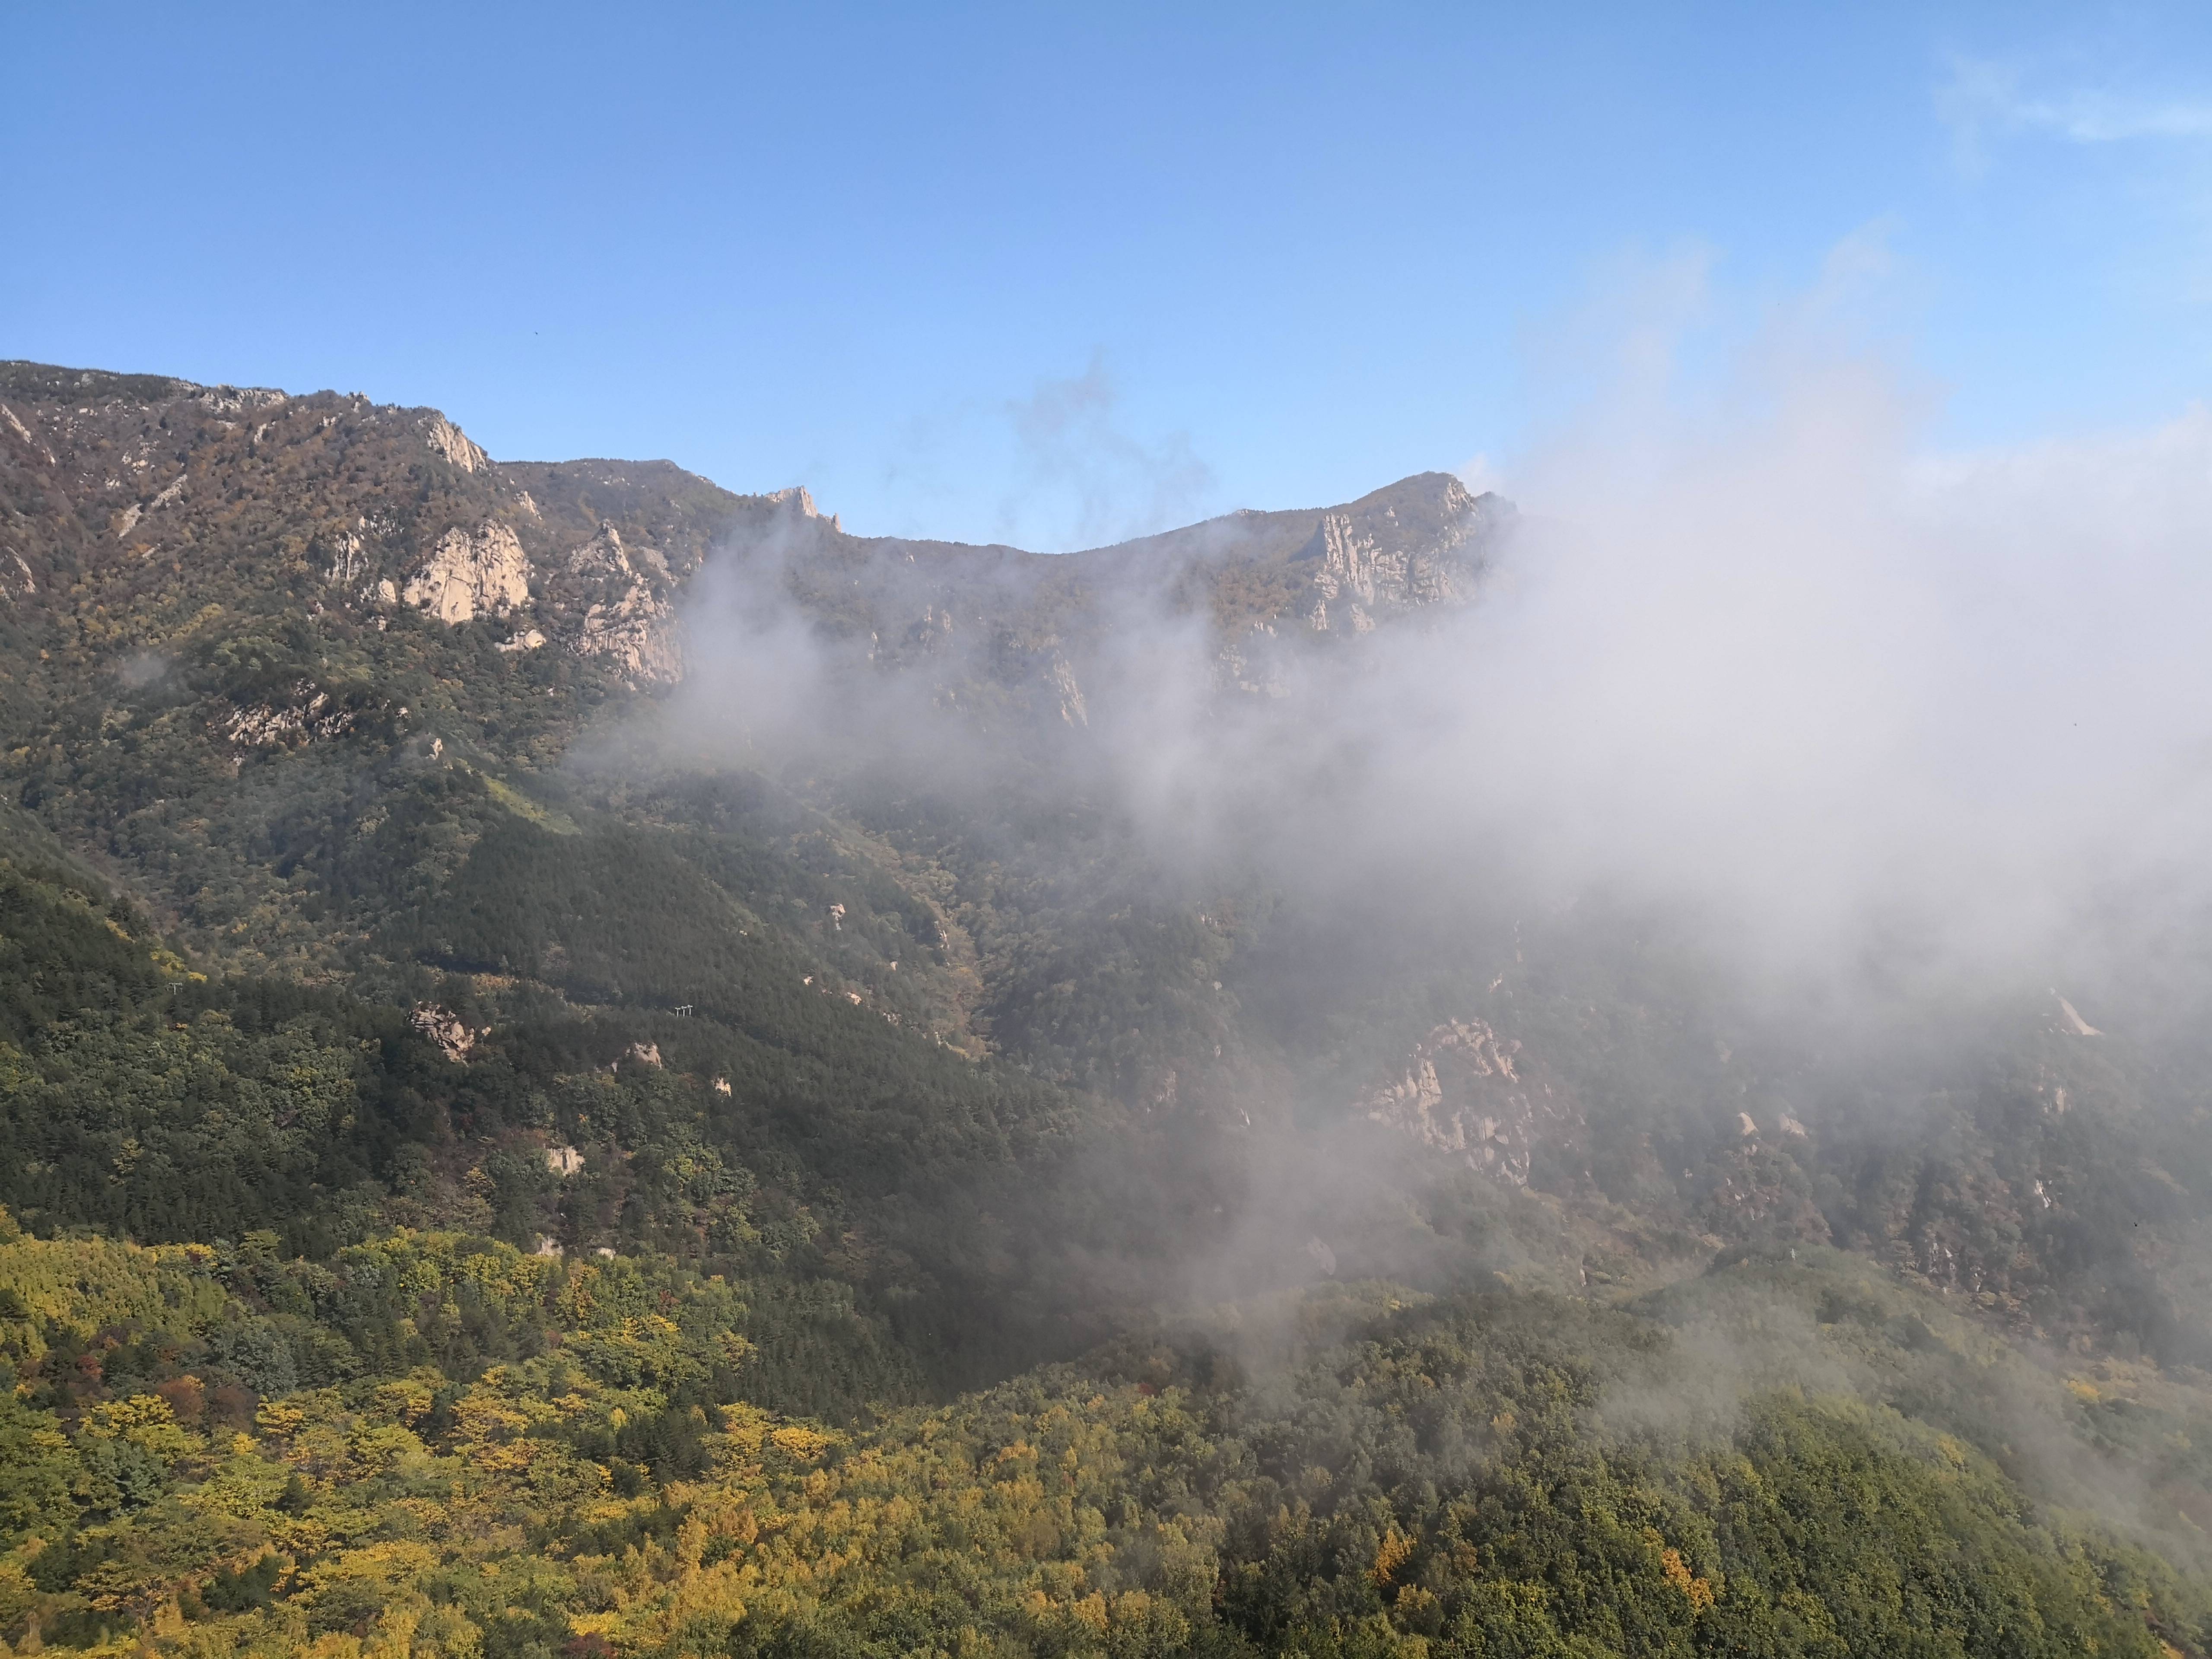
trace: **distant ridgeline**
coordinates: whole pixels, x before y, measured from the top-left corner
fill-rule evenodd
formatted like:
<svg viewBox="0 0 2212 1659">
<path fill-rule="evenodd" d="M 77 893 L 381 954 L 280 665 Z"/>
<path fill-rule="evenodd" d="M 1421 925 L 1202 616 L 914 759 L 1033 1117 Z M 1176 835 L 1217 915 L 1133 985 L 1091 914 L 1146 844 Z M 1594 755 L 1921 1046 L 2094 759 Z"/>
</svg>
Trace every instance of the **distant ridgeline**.
<svg viewBox="0 0 2212 1659">
<path fill-rule="evenodd" d="M 663 462 L 496 463 L 436 411 L 14 363 L 0 374 L 0 1649 L 219 1656 L 715 1654 L 2212 1655 L 2212 1239 L 2204 1068 L 2085 1000 L 1946 1010 L 1869 1045 L 1764 1024 L 1642 915 L 1441 913 L 1385 883 L 1307 892 L 1234 861 L 1158 869 L 1091 767 L 1133 618 L 1197 630 L 1219 706 L 1271 696 L 1301 652 L 1370 653 L 1480 599 L 1512 512 L 1436 474 L 1329 509 L 1248 514 L 1065 557 L 848 535 L 799 490 L 738 496 Z M 866 743 L 716 747 L 672 715 L 719 650 L 692 620 L 739 592 L 822 664 L 973 729 L 1001 771 L 893 764 Z"/>
</svg>

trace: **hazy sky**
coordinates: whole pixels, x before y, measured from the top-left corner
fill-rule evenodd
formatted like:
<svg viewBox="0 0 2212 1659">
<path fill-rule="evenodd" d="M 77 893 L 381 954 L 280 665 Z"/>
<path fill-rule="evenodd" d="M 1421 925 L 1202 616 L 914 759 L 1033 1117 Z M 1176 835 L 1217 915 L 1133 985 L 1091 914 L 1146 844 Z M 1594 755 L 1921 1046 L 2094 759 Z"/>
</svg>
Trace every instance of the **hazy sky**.
<svg viewBox="0 0 2212 1659">
<path fill-rule="evenodd" d="M 2202 394 L 2212 362 L 2212 7 L 1857 5 L 1209 9 L 586 7 L 9 7 L 0 31 L 6 258 L 0 260 L 0 355 L 440 405 L 500 457 L 667 456 L 739 489 L 804 482 L 851 527 L 1066 546 L 1229 508 L 1339 501 L 1411 471 L 1528 453 L 1580 396 L 1579 319 L 1689 264 L 1706 269 L 1687 351 L 1721 360 L 1770 310 L 1812 288 L 1839 242 L 1885 251 L 1872 326 L 1924 377 L 1930 442 L 1952 447 L 2066 438 L 2172 418 Z"/>
</svg>

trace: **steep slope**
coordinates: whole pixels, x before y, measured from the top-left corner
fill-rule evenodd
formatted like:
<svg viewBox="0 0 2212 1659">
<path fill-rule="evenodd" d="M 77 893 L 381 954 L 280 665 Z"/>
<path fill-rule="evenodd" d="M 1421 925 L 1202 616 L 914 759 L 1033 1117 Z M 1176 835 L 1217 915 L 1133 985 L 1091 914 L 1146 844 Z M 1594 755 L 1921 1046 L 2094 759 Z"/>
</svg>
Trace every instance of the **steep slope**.
<svg viewBox="0 0 2212 1659">
<path fill-rule="evenodd" d="M 1305 714 L 1411 641 L 1453 647 L 1514 527 L 1505 504 L 1423 474 L 1338 507 L 1243 514 L 1070 556 L 849 535 L 800 490 L 736 495 L 663 462 L 496 463 L 436 410 L 0 364 L 0 1347 L 15 1383 L 1 1426 L 0 1639 L 216 1652 L 1125 1651 L 2203 1652 L 2211 1196 L 2204 1075 L 2115 993 L 1996 990 L 1805 1011 L 1765 993 L 1692 925 L 1620 898 L 1533 905 L 1468 849 L 1443 873 L 1307 848 L 1200 824 L 1152 751 L 1192 731 L 1229 735 L 1201 755 L 1303 767 Z M 782 711 L 770 734 L 726 718 L 732 684 Z"/>
<path fill-rule="evenodd" d="M 763 568 L 830 639 L 866 637 L 869 663 L 885 675 L 921 662 L 928 691 L 1079 722 L 1085 694 L 1074 665 L 1137 605 L 1213 612 L 1233 678 L 1243 638 L 1285 624 L 1320 635 L 1468 595 L 1503 509 L 1438 474 L 1409 480 L 1337 510 L 1236 515 L 1164 537 L 1066 557 L 848 536 L 799 490 L 739 497 L 664 463 L 497 464 L 436 410 L 15 363 L 0 369 L 0 568 L 5 574 L 10 782 L 25 803 L 79 848 L 137 881 L 201 949 L 336 970 L 374 933 L 380 907 L 420 902 L 477 833 L 466 819 L 442 836 L 396 830 L 453 765 L 546 776 L 593 724 L 686 674 L 680 599 L 720 545 L 737 569 Z"/>
<path fill-rule="evenodd" d="M 2049 1007 L 1957 1010 L 1946 1034 L 1856 1052 L 1848 1036 L 1761 1030 L 1713 964 L 1681 951 L 1624 975 L 1638 918 L 1520 919 L 1358 884 L 1326 902 L 1254 867 L 1163 870 L 1090 756 L 1113 743 L 1114 652 L 1166 618 L 1205 627 L 1219 697 L 1250 697 L 1271 651 L 1359 650 L 1467 605 L 1511 525 L 1510 509 L 1437 474 L 1413 477 L 1338 508 L 1245 514 L 1067 557 L 848 535 L 801 490 L 738 496 L 664 463 L 498 464 L 437 411 L 16 364 L 0 367 L 0 563 L 15 570 L 0 639 L 11 732 L 3 767 L 21 805 L 212 969 L 284 969 L 400 1009 L 468 1003 L 475 1023 L 691 1019 L 848 1079 L 833 1086 L 898 1110 L 883 1081 L 992 1053 L 1093 1103 L 1219 1133 L 1368 1121 L 1438 1164 L 1637 1216 L 1631 1237 L 1680 1241 L 1810 1237 L 1850 1242 L 2049 1334 L 2130 1330 L 2175 1357 L 2212 1341 L 2186 1297 L 2204 1202 L 2188 1169 L 2199 1097 L 2157 1056 L 2053 1024 Z M 860 713 L 935 702 L 988 762 L 932 776 L 945 744 L 875 746 L 827 725 L 787 758 L 653 754 L 654 700 L 687 677 L 685 620 L 712 577 L 795 607 L 829 664 L 882 689 Z"/>
<path fill-rule="evenodd" d="M 846 568 L 917 571 L 935 605 L 999 635 L 1033 627 L 1065 571 L 1100 592 L 1148 591 L 1155 565 L 1186 585 L 1269 566 L 1364 570 L 1437 530 L 1432 556 L 1472 571 L 1482 514 L 1452 480 L 1419 479 L 1334 514 L 1242 515 L 1230 528 L 1077 559 L 851 538 L 799 490 L 738 497 L 663 463 L 497 464 L 437 411 L 16 364 L 0 369 L 6 552 L 23 579 L 8 599 L 9 781 L 32 835 L 85 866 L 70 881 L 132 908 L 128 933 L 173 943 L 198 978 L 104 982 L 19 1042 L 9 1098 L 28 1158 L 3 1197 L 37 1227 L 103 1224 L 152 1242 L 258 1226 L 313 1252 L 398 1218 L 491 1230 L 516 1244 L 642 1244 L 843 1289 L 898 1325 L 910 1368 L 982 1375 L 1101 1331 L 1144 1284 L 1116 1265 L 1133 1252 L 1164 1268 L 1194 1235 L 1236 1224 L 1220 1204 L 1161 1225 L 1193 1190 L 1245 1178 L 1234 1148 L 1113 1153 L 1176 1176 L 1114 1213 L 1072 1190 L 1128 1101 L 1157 1092 L 1161 1035 L 1176 1054 L 1220 1051 L 1220 1000 L 1194 982 L 1168 1022 L 1156 981 L 1188 981 L 1188 917 L 1173 902 L 1103 935 L 1079 873 L 1042 892 L 1000 878 L 1001 816 L 947 823 L 933 796 L 857 809 L 848 792 L 744 769 L 573 765 L 578 748 L 630 730 L 688 671 L 678 604 L 714 552 L 769 571 L 834 644 Z M 1050 1032 L 1016 1006 L 1060 950 L 1086 957 L 1141 1005 L 1134 1030 L 1089 973 L 1073 1024 Z M 1060 1260 L 989 1243 L 1057 1204 L 1088 1210 Z M 286 1064 L 327 1079 L 334 1106 L 264 1098 Z M 1006 653 L 962 659 L 959 673 L 1015 687 L 1027 671 Z M 205 1085 L 145 1094 L 129 1079 L 197 1067 Z M 1116 617 L 1090 602 L 1062 620 L 1096 636 Z M 566 1145 L 584 1162 L 549 1182 L 538 1155 Z M 1060 810 L 1048 806 L 1036 852 L 1060 861 Z M 1219 1091 L 1193 1133 L 1214 1136 L 1235 1108 Z M 915 595 L 862 586 L 886 617 Z M 620 1094 L 590 1106 L 611 1066 Z"/>
</svg>

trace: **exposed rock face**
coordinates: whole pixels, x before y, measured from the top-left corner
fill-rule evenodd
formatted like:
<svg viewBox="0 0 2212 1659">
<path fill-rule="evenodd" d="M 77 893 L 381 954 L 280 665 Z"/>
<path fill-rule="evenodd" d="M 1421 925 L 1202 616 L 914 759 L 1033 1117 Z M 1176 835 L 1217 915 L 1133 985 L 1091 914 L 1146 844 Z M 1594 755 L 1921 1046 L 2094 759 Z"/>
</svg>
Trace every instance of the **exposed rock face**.
<svg viewBox="0 0 2212 1659">
<path fill-rule="evenodd" d="M 1440 523 L 1401 524 L 1395 507 L 1356 518 L 1344 511 L 1326 512 L 1298 560 L 1314 563 L 1306 619 L 1316 631 L 1358 634 L 1370 630 L 1381 615 L 1471 598 L 1477 565 L 1474 545 L 1486 523 L 1474 496 L 1455 480 L 1447 480 L 1440 494 Z"/>
<path fill-rule="evenodd" d="M 369 602 L 397 603 L 398 586 L 384 571 L 416 562 L 414 544 L 391 512 L 380 507 L 374 512 L 357 514 L 350 524 L 325 529 L 316 542 L 319 561 L 325 562 L 325 580 L 355 598 Z"/>
<path fill-rule="evenodd" d="M 568 574 L 587 581 L 611 582 L 626 586 L 635 580 L 638 573 L 618 532 L 612 526 L 603 523 L 595 535 L 569 554 L 565 562 Z"/>
<path fill-rule="evenodd" d="M 636 684 L 672 685 L 683 675 L 683 658 L 674 606 L 669 596 L 670 572 L 660 555 L 650 547 L 629 548 L 611 524 L 569 556 L 566 568 L 568 607 L 574 618 L 568 644 L 580 655 L 605 659 Z"/>
<path fill-rule="evenodd" d="M 336 704 L 329 693 L 302 679 L 293 689 L 292 697 L 286 702 L 264 702 L 235 708 L 224 723 L 224 734 L 232 744 L 243 747 L 270 747 L 286 744 L 341 737 L 354 729 L 358 718 L 356 710 Z"/>
<path fill-rule="evenodd" d="M 357 532 L 348 531 L 331 538 L 328 546 L 330 562 L 325 579 L 337 586 L 350 586 L 369 569 L 364 542 Z"/>
<path fill-rule="evenodd" d="M 429 1039 L 449 1060 L 464 1064 L 477 1036 L 453 1012 L 438 1005 L 419 1005 L 410 1016 L 410 1025 Z"/>
<path fill-rule="evenodd" d="M 580 655 L 606 659 L 634 682 L 659 685 L 673 684 L 682 675 L 682 654 L 677 641 L 672 610 L 665 603 L 635 590 L 613 603 L 592 605 L 574 636 L 574 648 Z"/>
<path fill-rule="evenodd" d="M 1072 666 L 1064 657 L 1055 655 L 1049 671 L 1051 685 L 1058 698 L 1060 717 L 1064 724 L 1073 726 L 1086 726 L 1090 724 L 1087 702 Z"/>
<path fill-rule="evenodd" d="M 289 401 L 288 394 L 276 388 L 216 386 L 191 388 L 188 393 L 191 399 L 216 414 L 237 414 L 277 407 Z"/>
<path fill-rule="evenodd" d="M 1401 1077 L 1368 1091 L 1357 1106 L 1370 1120 L 1395 1127 L 1441 1152 L 1464 1158 L 1468 1165 L 1520 1186 L 1528 1184 L 1534 1149 L 1540 1141 L 1572 1139 L 1581 1129 L 1580 1114 L 1553 1084 L 1524 1078 L 1516 1066 L 1517 1042 L 1501 1042 L 1486 1023 L 1467 1019 L 1437 1026 L 1416 1047 Z"/>
<path fill-rule="evenodd" d="M 546 1168 L 550 1172 L 564 1177 L 573 1176 L 583 1168 L 584 1158 L 580 1151 L 572 1145 L 544 1149 L 544 1156 Z"/>
<path fill-rule="evenodd" d="M 57 459 L 50 447 L 38 441 L 10 408 L 0 404 L 0 418 L 3 418 L 7 427 L 23 444 L 34 451 L 50 469 L 58 465 Z"/>
<path fill-rule="evenodd" d="M 2103 1034 L 2100 1030 L 2089 1024 L 2067 999 L 2053 992 L 2057 1001 L 2063 1022 L 2062 1029 L 2071 1035 L 2087 1037 L 2100 1036 Z"/>
<path fill-rule="evenodd" d="M 445 532 L 422 566 L 408 579 L 401 596 L 406 605 L 425 610 L 447 623 L 465 623 L 480 615 L 501 616 L 529 602 L 528 563 L 520 542 L 512 528 L 496 520 L 486 520 L 474 534 L 457 526 Z"/>
<path fill-rule="evenodd" d="M 425 424 L 424 435 L 430 447 L 463 471 L 472 474 L 490 465 L 487 453 L 465 436 L 460 429 L 441 416 L 434 416 Z"/>
</svg>

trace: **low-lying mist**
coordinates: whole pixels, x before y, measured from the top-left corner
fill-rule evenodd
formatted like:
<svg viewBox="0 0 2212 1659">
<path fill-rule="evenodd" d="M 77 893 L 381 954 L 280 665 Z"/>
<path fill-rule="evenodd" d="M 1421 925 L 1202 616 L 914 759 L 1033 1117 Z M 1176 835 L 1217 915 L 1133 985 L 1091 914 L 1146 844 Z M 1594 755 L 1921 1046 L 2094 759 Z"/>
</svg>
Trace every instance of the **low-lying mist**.
<svg viewBox="0 0 2212 1659">
<path fill-rule="evenodd" d="M 846 805 L 921 800 L 970 859 L 1093 919 L 1179 908 L 1227 938 L 1206 1013 L 1121 1094 L 1156 1139 L 1071 1149 L 1049 1178 L 988 1200 L 1046 1243 L 1027 1267 L 1033 1304 L 1202 1310 L 1328 1279 L 1591 1291 L 1697 1272 L 1723 1239 L 1840 1245 L 2001 1304 L 2039 1342 L 2110 1319 L 2172 1357 L 2204 1346 L 2205 1310 L 2173 1302 L 2199 1244 L 2130 1258 L 2130 1214 L 2183 1224 L 2191 1204 L 2130 1171 L 2181 1166 L 2197 1090 L 2177 1065 L 2207 1029 L 2205 846 L 2211 833 L 2212 415 L 2194 409 L 2154 429 L 1997 449 L 1944 450 L 1910 365 L 1836 331 L 1811 303 L 1782 314 L 1717 375 L 1689 383 L 1641 336 L 1618 383 L 1516 459 L 1470 590 L 1352 632 L 1316 632 L 1287 612 L 1257 628 L 1205 579 L 1252 552 L 1242 520 L 1215 520 L 1181 564 L 1140 551 L 1056 556 L 837 538 L 799 515 L 711 562 L 691 599 L 687 683 L 596 764 L 745 769 Z M 1511 1184 L 1365 1110 L 1364 1090 L 1419 1071 L 1418 1042 L 1465 1018 L 1526 1044 L 1515 1085 L 1558 1091 L 1573 1133 Z M 1802 1365 L 1747 1370 L 1743 1386 L 1826 1386 L 1829 1362 L 1801 1343 Z M 2081 1150 L 2154 1096 L 2168 1116 L 2124 1149 Z M 2087 1131 L 2068 1102 L 2121 1102 Z"/>
<path fill-rule="evenodd" d="M 1331 627 L 1276 596 L 1315 579 L 1256 515 L 1075 556 L 845 538 L 802 513 L 718 554 L 691 592 L 684 686 L 592 759 L 618 769 L 757 772 L 923 872 L 966 940 L 983 1046 L 1082 1097 L 1079 1130 L 918 1205 L 909 1248 L 960 1320 L 935 1363 L 962 1387 L 1123 1343 L 1181 1345 L 1262 1400 L 1292 1397 L 1340 1338 L 1376 1341 L 1431 1297 L 1479 1321 L 1609 1321 L 1581 1361 L 1613 1369 L 1581 1425 L 1608 1449 L 1729 1443 L 1776 1401 L 1816 1401 L 1965 1478 L 2004 1477 L 2185 1562 L 2203 1562 L 2203 1470 L 2166 1455 L 2198 1421 L 2212 1340 L 2204 1146 L 2211 792 L 2212 414 L 2192 409 L 2159 428 L 1994 449 L 1946 449 L 1911 364 L 1838 330 L 1815 300 L 1778 315 L 1716 374 L 1678 374 L 1668 343 L 1635 333 L 1616 383 L 1510 461 L 1468 558 L 1424 598 Z"/>
<path fill-rule="evenodd" d="M 2154 430 L 1961 453 L 1930 445 L 1930 407 L 1904 368 L 1803 320 L 1810 308 L 1778 324 L 1697 396 L 1645 369 L 1512 464 L 1519 529 L 1496 540 L 1476 597 L 1341 641 L 1273 633 L 1230 638 L 1173 583 L 1092 582 L 1045 642 L 1081 694 L 1079 721 L 992 693 L 1006 625 L 987 605 L 955 616 L 950 587 L 896 543 L 848 577 L 854 588 L 900 583 L 948 632 L 921 659 L 793 604 L 787 567 L 803 543 L 735 548 L 714 566 L 689 617 L 696 673 L 670 712 L 678 747 L 819 774 L 891 773 L 969 799 L 1066 793 L 1125 826 L 1164 879 L 1212 880 L 1232 866 L 1311 894 L 1397 884 L 1430 908 L 1557 907 L 1593 892 L 1705 918 L 1710 941 L 1764 978 L 1856 976 L 1872 958 L 1904 983 L 2016 988 L 2184 971 L 2207 896 L 2201 849 L 2212 829 L 2212 701 L 2203 662 L 2212 617 L 2212 416 L 2196 409 Z M 1037 559 L 968 574 L 959 591 L 1013 609 L 1056 577 Z M 1264 670 L 1263 690 L 1230 689 L 1221 663 L 1227 645 Z"/>
</svg>

